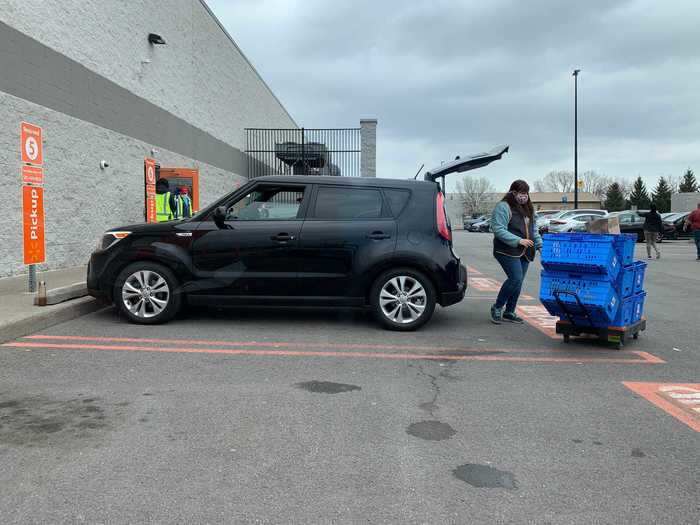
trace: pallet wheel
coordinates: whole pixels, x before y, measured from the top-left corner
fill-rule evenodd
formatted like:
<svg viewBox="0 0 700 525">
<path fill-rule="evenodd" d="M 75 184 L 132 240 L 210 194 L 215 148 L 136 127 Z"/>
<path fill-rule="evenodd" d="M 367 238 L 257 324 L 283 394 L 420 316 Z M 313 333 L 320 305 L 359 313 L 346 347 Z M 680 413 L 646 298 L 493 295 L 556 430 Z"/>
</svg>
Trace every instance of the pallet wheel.
<svg viewBox="0 0 700 525">
<path fill-rule="evenodd" d="M 635 339 L 635 340 L 639 338 L 639 332 L 635 332 L 633 335 L 633 339 Z"/>
<path fill-rule="evenodd" d="M 564 343 L 570 343 L 570 335 L 568 334 L 563 334 L 563 339 Z"/>
</svg>

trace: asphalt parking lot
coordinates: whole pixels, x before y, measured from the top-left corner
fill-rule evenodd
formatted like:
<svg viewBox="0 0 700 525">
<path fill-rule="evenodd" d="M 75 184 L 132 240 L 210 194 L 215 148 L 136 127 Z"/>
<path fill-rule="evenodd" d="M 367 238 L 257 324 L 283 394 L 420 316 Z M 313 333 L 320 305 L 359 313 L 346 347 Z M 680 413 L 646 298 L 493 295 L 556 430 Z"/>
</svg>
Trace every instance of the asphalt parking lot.
<svg viewBox="0 0 700 525">
<path fill-rule="evenodd" d="M 697 317 L 700 264 L 694 260 L 694 247 L 685 241 L 662 243 L 663 259 L 648 261 L 646 314 L 649 327 L 638 340 L 619 351 L 586 341 L 563 345 L 537 301 L 539 264 L 531 267 L 520 306 L 526 325 L 490 325 L 487 311 L 504 276 L 491 256 L 491 235 L 456 232 L 455 247 L 471 270 L 468 297 L 456 306 L 437 311 L 432 322 L 416 334 L 385 332 L 361 311 L 267 309 L 193 311 L 162 327 L 129 326 L 106 309 L 0 347 L 0 513 L 3 523 L 569 523 L 698 524 L 700 458 L 700 328 Z"/>
</svg>

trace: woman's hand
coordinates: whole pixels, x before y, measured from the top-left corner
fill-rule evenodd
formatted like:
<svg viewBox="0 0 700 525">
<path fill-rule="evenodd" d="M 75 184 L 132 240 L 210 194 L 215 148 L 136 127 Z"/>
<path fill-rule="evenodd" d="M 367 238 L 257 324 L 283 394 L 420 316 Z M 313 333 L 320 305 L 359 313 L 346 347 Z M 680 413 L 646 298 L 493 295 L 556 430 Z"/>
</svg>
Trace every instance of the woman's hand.
<svg viewBox="0 0 700 525">
<path fill-rule="evenodd" d="M 524 247 L 527 248 L 532 248 L 534 245 L 534 241 L 533 241 L 529 239 L 520 239 L 519 241 L 519 245 Z"/>
</svg>

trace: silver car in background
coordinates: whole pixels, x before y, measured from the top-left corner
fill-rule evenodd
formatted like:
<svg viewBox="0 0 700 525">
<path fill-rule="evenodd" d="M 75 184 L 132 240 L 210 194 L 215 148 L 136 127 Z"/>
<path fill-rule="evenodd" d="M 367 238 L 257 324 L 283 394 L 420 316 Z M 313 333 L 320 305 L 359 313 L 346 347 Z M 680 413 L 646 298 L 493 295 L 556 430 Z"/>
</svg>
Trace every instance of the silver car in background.
<svg viewBox="0 0 700 525">
<path fill-rule="evenodd" d="M 547 224 L 539 230 L 543 233 L 547 232 L 554 233 L 573 231 L 574 227 L 582 223 L 584 224 L 590 220 L 604 217 L 608 214 L 607 210 L 595 209 L 579 209 L 575 210 L 563 210 L 556 214 L 550 216 Z M 577 220 L 581 216 L 586 216 L 585 219 Z"/>
</svg>

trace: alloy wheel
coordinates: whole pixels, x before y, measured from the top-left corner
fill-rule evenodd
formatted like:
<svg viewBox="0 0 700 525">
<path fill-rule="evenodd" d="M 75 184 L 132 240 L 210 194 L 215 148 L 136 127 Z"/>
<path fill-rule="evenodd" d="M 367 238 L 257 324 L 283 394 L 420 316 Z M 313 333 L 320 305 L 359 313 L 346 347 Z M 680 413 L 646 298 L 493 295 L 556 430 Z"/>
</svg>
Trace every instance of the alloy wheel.
<svg viewBox="0 0 700 525">
<path fill-rule="evenodd" d="M 148 270 L 140 270 L 133 273 L 127 278 L 122 286 L 122 298 L 124 306 L 135 316 L 141 318 L 151 318 L 156 316 L 163 312 L 168 305 L 170 298 L 170 290 L 166 280 L 161 275 L 154 271 Z"/>
<path fill-rule="evenodd" d="M 423 314 L 426 308 L 427 296 L 426 292 L 422 284 L 416 279 L 410 276 L 401 275 L 392 278 L 385 283 L 380 292 L 379 300 L 381 311 L 387 318 L 396 323 L 407 324 L 417 321 Z"/>
</svg>

